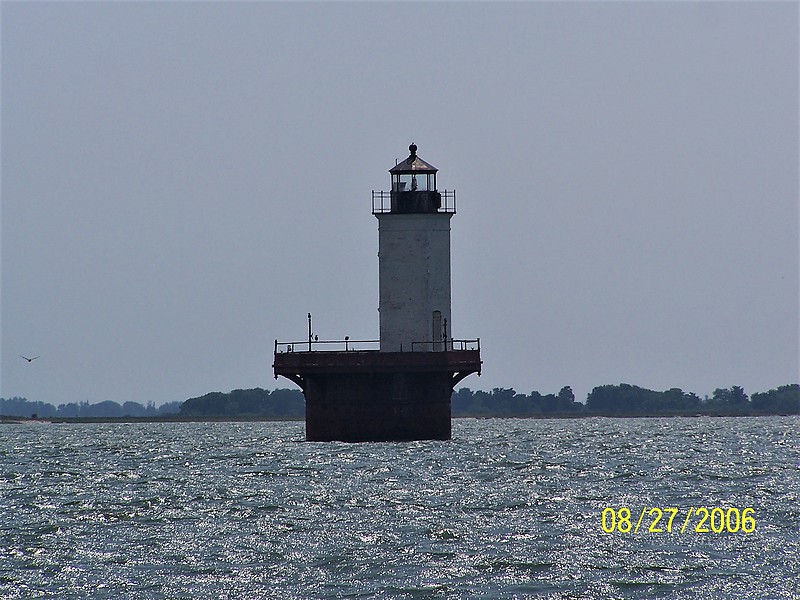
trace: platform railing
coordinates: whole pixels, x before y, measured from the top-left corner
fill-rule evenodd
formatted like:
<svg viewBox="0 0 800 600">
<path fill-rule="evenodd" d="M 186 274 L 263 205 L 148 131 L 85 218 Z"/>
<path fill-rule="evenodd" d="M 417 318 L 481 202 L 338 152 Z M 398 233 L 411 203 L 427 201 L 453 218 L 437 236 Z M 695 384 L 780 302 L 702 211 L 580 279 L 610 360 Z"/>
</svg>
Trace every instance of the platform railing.
<svg viewBox="0 0 800 600">
<path fill-rule="evenodd" d="M 274 343 L 274 353 L 295 352 L 315 352 L 368 351 L 378 351 L 380 347 L 380 340 L 352 340 L 347 337 L 341 340 L 312 340 L 281 342 L 276 339 Z M 449 339 L 445 341 L 424 341 L 411 343 L 411 351 L 422 352 L 426 351 L 431 352 L 448 350 L 449 351 L 480 350 L 480 338 L 474 339 Z"/>
<path fill-rule="evenodd" d="M 392 192 L 388 191 L 372 190 L 372 214 L 392 213 L 392 208 L 391 198 Z M 439 193 L 441 197 L 441 206 L 437 212 L 442 213 L 456 213 L 456 194 L 455 190 L 440 190 Z"/>
<path fill-rule="evenodd" d="M 282 342 L 275 340 L 274 354 L 286 352 L 305 352 L 314 351 L 329 352 L 352 351 L 375 351 L 379 350 L 380 340 L 352 340 L 347 337 L 340 340 L 311 340 Z"/>
<path fill-rule="evenodd" d="M 451 339 L 439 341 L 428 341 L 412 342 L 412 351 L 442 351 L 446 350 L 451 351 L 480 350 L 480 338 L 474 339 Z"/>
</svg>

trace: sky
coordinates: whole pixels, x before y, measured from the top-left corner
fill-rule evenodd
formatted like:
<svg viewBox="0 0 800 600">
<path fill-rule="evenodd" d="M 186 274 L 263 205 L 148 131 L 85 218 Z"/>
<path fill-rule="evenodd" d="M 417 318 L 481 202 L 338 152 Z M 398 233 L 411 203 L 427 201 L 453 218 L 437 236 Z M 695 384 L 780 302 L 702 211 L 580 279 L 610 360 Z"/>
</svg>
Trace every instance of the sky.
<svg viewBox="0 0 800 600">
<path fill-rule="evenodd" d="M 463 380 L 461 387 L 554 393 L 569 384 L 581 402 L 595 385 L 627 383 L 658 390 L 678 387 L 703 396 L 737 384 L 750 394 L 798 381 L 798 3 L 614 2 L 415 3 L 3 2 L 0 8 L 2 47 L 1 144 L 0 396 L 47 402 L 168 402 L 231 389 L 296 387 L 271 375 L 273 342 L 305 339 L 309 311 L 319 339 L 378 338 L 377 222 L 371 213 L 371 190 L 389 190 L 389 170 L 416 142 L 419 156 L 439 168 L 438 188 L 457 190 L 458 212 L 452 220 L 452 336 L 481 339 L 483 373 Z"/>
</svg>

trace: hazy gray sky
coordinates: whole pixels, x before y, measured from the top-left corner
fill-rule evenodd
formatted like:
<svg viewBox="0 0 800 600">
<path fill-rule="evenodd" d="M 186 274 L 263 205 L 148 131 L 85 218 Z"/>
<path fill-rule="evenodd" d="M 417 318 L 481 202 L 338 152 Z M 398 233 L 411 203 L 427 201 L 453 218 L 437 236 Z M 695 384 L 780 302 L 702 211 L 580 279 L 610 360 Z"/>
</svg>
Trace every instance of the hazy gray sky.
<svg viewBox="0 0 800 600">
<path fill-rule="evenodd" d="M 2 3 L 2 395 L 52 402 L 116 400 L 161 403 L 234 388 L 295 386 L 271 376 L 273 340 L 303 339 L 309 310 L 320 338 L 378 338 L 377 220 L 371 215 L 370 190 L 389 188 L 388 171 L 415 141 L 421 157 L 439 168 L 439 187 L 458 190 L 458 213 L 452 221 L 453 333 L 456 338 L 481 337 L 484 372 L 461 383 L 476 390 L 504 387 L 548 393 L 570 384 L 581 401 L 594 385 L 625 382 L 657 389 L 679 387 L 702 395 L 737 384 L 750 393 L 798 381 L 798 4 L 780 3 L 124 3 Z M 18 355 L 42 355 L 29 364 Z"/>
</svg>

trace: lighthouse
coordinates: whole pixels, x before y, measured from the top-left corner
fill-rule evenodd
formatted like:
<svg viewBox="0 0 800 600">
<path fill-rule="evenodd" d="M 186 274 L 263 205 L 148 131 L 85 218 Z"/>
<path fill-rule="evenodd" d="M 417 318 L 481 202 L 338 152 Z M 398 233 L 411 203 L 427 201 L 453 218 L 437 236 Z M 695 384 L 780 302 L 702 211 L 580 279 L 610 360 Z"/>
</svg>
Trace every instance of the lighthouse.
<svg viewBox="0 0 800 600">
<path fill-rule="evenodd" d="M 452 333 L 452 322 L 450 317 L 451 295 L 450 260 L 450 221 L 455 212 L 455 191 L 439 193 L 436 181 L 437 169 L 417 156 L 417 146 L 413 143 L 409 146 L 410 156 L 390 170 L 391 184 L 387 207 L 385 192 L 373 192 L 373 214 L 377 217 L 379 234 L 379 287 L 380 351 L 385 352 L 422 351 L 442 351 L 447 346 L 448 330 Z"/>
<path fill-rule="evenodd" d="M 417 155 L 417 146 L 411 143 L 407 158 L 390 169 L 391 190 L 372 191 L 372 213 L 378 220 L 379 340 L 351 340 L 347 335 L 338 340 L 318 340 L 312 333 L 310 313 L 307 340 L 288 342 L 275 341 L 273 369 L 275 377 L 283 376 L 301 386 L 306 400 L 306 440 L 311 441 L 387 441 L 451 439 L 451 396 L 455 385 L 469 375 L 481 372 L 480 339 L 454 339 L 451 315 L 450 222 L 456 211 L 455 190 L 439 190 L 437 184 L 438 170 Z"/>
</svg>

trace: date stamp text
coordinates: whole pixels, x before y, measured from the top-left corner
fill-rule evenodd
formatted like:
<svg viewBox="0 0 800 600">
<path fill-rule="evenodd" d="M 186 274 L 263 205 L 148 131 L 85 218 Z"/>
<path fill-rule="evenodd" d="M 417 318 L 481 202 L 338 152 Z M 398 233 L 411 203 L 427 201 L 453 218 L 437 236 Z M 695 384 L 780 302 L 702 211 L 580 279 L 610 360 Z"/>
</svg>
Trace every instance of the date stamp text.
<svg viewBox="0 0 800 600">
<path fill-rule="evenodd" d="M 687 508 L 667 507 L 642 507 L 640 512 L 624 507 L 617 508 L 607 507 L 601 512 L 601 528 L 606 533 L 683 533 L 753 533 L 756 528 L 755 510 L 751 507 L 740 509 L 736 507 L 722 508 L 691 507 Z"/>
</svg>

